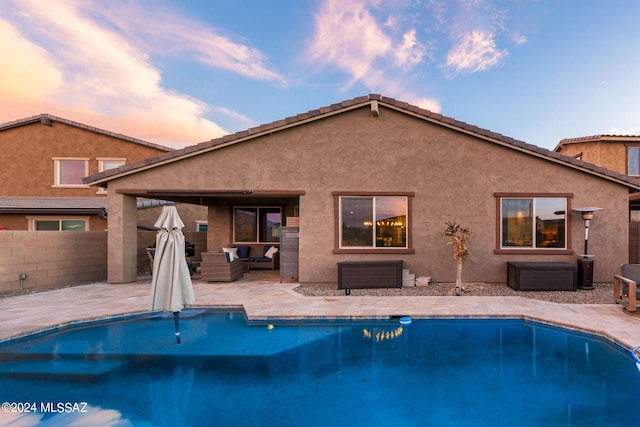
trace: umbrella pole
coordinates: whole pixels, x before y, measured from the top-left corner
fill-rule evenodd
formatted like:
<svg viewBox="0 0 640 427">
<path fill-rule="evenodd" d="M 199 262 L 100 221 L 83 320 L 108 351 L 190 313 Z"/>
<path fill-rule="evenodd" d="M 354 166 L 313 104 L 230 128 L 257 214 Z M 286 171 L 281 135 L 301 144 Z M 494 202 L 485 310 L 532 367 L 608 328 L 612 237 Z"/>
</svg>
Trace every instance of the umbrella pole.
<svg viewBox="0 0 640 427">
<path fill-rule="evenodd" d="M 181 340 L 179 328 L 179 316 L 180 312 L 173 312 L 174 321 L 175 327 L 175 333 L 177 344 L 181 344 Z"/>
</svg>

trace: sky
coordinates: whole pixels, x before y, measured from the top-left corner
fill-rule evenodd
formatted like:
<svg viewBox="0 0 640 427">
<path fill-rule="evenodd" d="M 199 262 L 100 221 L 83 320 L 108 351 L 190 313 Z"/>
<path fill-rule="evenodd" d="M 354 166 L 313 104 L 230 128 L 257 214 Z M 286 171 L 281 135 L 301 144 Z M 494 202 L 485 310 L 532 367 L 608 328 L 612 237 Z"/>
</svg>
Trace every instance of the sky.
<svg viewBox="0 0 640 427">
<path fill-rule="evenodd" d="M 175 148 L 201 142 L 370 93 L 382 94 L 546 149 L 553 149 L 561 139 L 602 134 L 640 135 L 640 3 L 636 0 L 185 0 L 0 0 L 0 124 L 44 113 Z"/>
</svg>

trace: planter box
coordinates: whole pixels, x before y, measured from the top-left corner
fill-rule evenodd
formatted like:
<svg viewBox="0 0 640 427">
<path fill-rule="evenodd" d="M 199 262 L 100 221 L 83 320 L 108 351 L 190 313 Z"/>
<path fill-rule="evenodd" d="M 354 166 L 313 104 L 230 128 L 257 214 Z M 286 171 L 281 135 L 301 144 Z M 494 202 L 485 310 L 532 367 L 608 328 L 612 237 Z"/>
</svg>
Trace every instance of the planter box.
<svg viewBox="0 0 640 427">
<path fill-rule="evenodd" d="M 338 263 L 338 289 L 377 288 L 402 288 L 402 276 L 403 260 L 393 261 L 347 261 Z"/>
<path fill-rule="evenodd" d="M 516 290 L 527 291 L 575 291 L 577 284 L 577 265 L 561 262 L 507 262 L 507 282 L 510 287 Z"/>
</svg>

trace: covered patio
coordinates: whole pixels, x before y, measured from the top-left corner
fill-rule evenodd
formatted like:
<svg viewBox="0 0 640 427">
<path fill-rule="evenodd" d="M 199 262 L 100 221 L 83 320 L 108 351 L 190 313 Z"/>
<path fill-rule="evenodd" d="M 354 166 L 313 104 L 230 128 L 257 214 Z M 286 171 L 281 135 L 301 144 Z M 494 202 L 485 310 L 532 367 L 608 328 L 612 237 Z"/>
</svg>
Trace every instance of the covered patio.
<svg viewBox="0 0 640 427">
<path fill-rule="evenodd" d="M 138 268 L 136 257 L 127 256 L 119 257 L 120 247 L 123 254 L 135 252 L 138 245 L 137 233 L 126 230 L 135 230 L 136 218 L 130 214 L 131 204 L 135 206 L 137 198 L 156 199 L 170 201 L 177 203 L 207 206 L 207 251 L 219 251 L 224 247 L 235 243 L 233 220 L 235 206 L 265 207 L 272 207 L 280 213 L 280 226 L 286 225 L 287 218 L 298 217 L 301 196 L 306 193 L 302 190 L 252 190 L 248 189 L 228 190 L 160 189 L 119 188 L 109 196 L 109 253 L 108 282 L 113 283 L 130 283 L 136 281 Z M 240 242 L 249 245 L 261 245 L 267 243 L 279 244 L 276 235 L 271 242 L 261 242 L 259 237 L 256 242 Z"/>
</svg>

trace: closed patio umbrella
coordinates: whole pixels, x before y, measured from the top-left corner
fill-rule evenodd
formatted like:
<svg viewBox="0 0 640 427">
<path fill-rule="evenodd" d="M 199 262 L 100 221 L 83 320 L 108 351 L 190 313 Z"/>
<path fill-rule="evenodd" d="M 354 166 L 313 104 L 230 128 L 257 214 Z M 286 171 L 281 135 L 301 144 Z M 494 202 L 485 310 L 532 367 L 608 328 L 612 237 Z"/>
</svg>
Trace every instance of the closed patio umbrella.
<svg viewBox="0 0 640 427">
<path fill-rule="evenodd" d="M 161 310 L 173 313 L 175 325 L 175 333 L 177 344 L 181 343 L 179 327 L 179 313 L 186 306 L 193 304 L 195 299 L 189 270 L 185 256 L 185 240 L 182 230 L 184 224 L 180 218 L 175 206 L 164 206 L 161 214 L 154 226 L 160 228 L 157 234 L 153 267 L 152 288 L 150 310 Z"/>
</svg>

